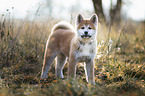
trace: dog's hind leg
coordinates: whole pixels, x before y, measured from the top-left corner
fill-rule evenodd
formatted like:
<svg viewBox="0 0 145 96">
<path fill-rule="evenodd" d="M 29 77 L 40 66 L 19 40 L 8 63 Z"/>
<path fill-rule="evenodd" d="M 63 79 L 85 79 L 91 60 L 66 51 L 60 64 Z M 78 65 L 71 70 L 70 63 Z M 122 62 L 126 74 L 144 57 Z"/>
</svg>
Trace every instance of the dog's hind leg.
<svg viewBox="0 0 145 96">
<path fill-rule="evenodd" d="M 63 68 L 66 62 L 66 57 L 63 53 L 59 53 L 57 56 L 56 62 L 57 60 L 55 69 L 56 75 L 57 77 L 64 78 L 63 75 Z"/>
<path fill-rule="evenodd" d="M 49 69 L 54 59 L 57 55 L 59 52 L 60 52 L 56 45 L 55 45 L 56 43 L 55 42 L 47 42 L 45 53 L 44 58 L 42 70 L 41 77 L 41 79 L 46 79 L 48 76 L 47 77 Z M 51 41 L 51 39 L 49 40 Z M 55 48 L 54 46 L 55 46 L 56 46 Z"/>
<path fill-rule="evenodd" d="M 44 56 L 43 67 L 42 68 L 41 79 L 46 79 L 48 76 L 47 77 L 48 73 L 48 72 L 53 61 L 56 56 L 56 54 L 54 54 L 50 56 L 46 55 L 48 56 Z"/>
</svg>

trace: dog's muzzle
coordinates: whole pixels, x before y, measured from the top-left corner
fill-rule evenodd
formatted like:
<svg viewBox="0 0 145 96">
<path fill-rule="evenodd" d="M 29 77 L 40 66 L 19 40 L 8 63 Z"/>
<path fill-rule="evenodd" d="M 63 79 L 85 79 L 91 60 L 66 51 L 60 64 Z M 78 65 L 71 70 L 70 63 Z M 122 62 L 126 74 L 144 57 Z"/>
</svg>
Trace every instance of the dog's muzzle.
<svg viewBox="0 0 145 96">
<path fill-rule="evenodd" d="M 93 36 L 89 35 L 81 35 L 82 38 L 91 38 Z"/>
<path fill-rule="evenodd" d="M 85 31 L 84 34 L 81 35 L 82 38 L 91 38 L 92 37 L 89 33 L 88 35 L 88 31 Z"/>
</svg>

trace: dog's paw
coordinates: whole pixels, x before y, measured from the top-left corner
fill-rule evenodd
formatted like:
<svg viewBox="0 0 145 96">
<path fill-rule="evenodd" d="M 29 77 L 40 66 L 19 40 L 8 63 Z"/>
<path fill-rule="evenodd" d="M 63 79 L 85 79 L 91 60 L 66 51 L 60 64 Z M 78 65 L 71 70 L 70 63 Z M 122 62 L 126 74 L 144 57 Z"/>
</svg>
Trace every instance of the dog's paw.
<svg viewBox="0 0 145 96">
<path fill-rule="evenodd" d="M 42 74 L 41 77 L 41 79 L 47 79 L 48 78 L 47 74 Z"/>
</svg>

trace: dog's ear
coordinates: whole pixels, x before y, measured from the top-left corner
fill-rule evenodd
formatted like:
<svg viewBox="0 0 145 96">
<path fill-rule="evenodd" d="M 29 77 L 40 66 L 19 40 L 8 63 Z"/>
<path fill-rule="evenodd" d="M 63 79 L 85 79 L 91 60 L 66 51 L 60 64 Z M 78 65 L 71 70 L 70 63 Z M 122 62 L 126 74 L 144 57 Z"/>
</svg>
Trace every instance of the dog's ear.
<svg viewBox="0 0 145 96">
<path fill-rule="evenodd" d="M 77 19 L 77 24 L 80 24 L 83 20 L 83 16 L 80 14 L 78 14 Z"/>
<path fill-rule="evenodd" d="M 93 14 L 90 19 L 91 22 L 95 24 L 99 23 L 98 22 L 98 18 L 96 14 Z"/>
</svg>

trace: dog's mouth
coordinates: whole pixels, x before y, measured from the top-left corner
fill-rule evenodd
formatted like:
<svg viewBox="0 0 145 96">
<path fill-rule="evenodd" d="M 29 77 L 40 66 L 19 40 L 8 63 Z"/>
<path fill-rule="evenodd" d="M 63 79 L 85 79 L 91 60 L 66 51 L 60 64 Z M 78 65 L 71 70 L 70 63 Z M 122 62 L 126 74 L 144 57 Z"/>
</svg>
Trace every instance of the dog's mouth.
<svg viewBox="0 0 145 96">
<path fill-rule="evenodd" d="M 93 36 L 89 35 L 84 35 L 86 34 L 80 36 L 83 38 L 91 38 Z"/>
</svg>

